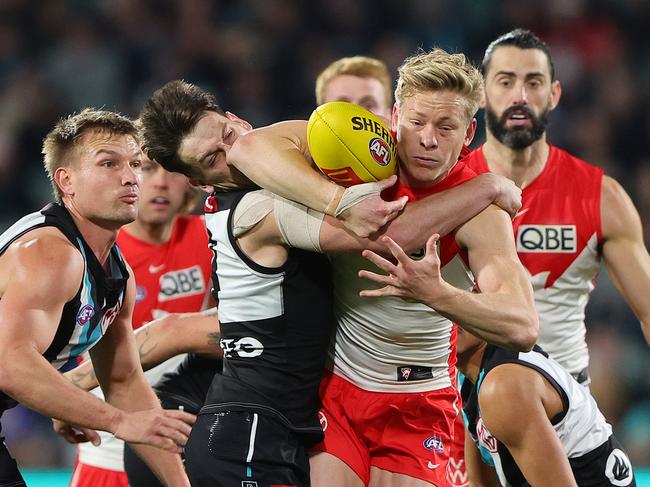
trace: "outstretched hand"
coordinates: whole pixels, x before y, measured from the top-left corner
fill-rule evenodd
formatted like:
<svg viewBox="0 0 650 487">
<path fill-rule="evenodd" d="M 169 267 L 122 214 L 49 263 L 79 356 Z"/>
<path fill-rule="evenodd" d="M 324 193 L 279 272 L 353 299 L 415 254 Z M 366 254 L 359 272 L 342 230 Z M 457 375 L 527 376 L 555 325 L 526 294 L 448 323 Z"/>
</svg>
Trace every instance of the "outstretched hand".
<svg viewBox="0 0 650 487">
<path fill-rule="evenodd" d="M 397 176 L 394 175 L 390 177 L 375 183 L 365 183 L 347 188 L 341 203 L 345 209 L 337 212 L 337 215 L 348 229 L 360 237 L 366 238 L 379 230 L 399 215 L 409 199 L 405 196 L 395 201 L 385 201 L 381 196 L 381 192 L 397 183 Z M 351 204 L 345 204 L 345 199 L 349 199 Z M 354 193 L 359 193 L 360 197 L 356 198 Z"/>
<path fill-rule="evenodd" d="M 381 241 L 386 244 L 397 262 L 394 263 L 369 250 L 364 250 L 362 255 L 386 273 L 385 275 L 365 270 L 359 271 L 358 277 L 368 279 L 384 286 L 380 288 L 360 291 L 360 297 L 373 297 L 392 296 L 419 301 L 428 304 L 434 301 L 444 290 L 448 284 L 442 279 L 440 269 L 440 261 L 437 250 L 437 245 L 440 235 L 434 234 L 428 240 L 426 244 L 426 253 L 424 258 L 417 261 L 410 258 L 397 243 L 387 236 L 382 237 Z"/>
</svg>

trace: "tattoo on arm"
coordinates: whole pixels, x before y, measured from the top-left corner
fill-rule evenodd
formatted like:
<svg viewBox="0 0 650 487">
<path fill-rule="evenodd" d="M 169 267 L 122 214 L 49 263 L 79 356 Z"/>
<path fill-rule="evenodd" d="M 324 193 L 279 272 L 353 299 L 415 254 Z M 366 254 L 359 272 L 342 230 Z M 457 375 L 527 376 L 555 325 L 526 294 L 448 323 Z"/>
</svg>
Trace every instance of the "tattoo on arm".
<svg viewBox="0 0 650 487">
<path fill-rule="evenodd" d="M 154 338 L 150 336 L 151 334 L 149 329 L 143 329 L 140 335 L 144 337 L 139 345 L 139 353 L 140 361 L 144 362 L 147 358 L 157 346 Z"/>
<path fill-rule="evenodd" d="M 213 346 L 220 346 L 220 333 L 218 332 L 211 332 L 207 334 L 208 339 L 207 344 Z"/>
</svg>

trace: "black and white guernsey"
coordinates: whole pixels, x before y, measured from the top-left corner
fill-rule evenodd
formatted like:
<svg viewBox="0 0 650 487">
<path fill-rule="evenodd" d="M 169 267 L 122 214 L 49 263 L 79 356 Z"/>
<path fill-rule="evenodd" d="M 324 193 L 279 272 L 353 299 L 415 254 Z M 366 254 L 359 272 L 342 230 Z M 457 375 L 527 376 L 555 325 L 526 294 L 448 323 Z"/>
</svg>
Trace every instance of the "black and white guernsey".
<svg viewBox="0 0 650 487">
<path fill-rule="evenodd" d="M 74 298 L 64 305 L 62 313 L 54 339 L 43 355 L 57 370 L 65 370 L 76 364 L 78 357 L 95 345 L 121 310 L 125 294 L 127 280 L 129 275 L 121 253 L 116 245 L 111 248 L 107 263 L 107 273 L 80 233 L 68 211 L 61 205 L 52 202 L 38 212 L 31 213 L 19 220 L 0 236 L 0 256 L 4 253 L 11 243 L 32 230 L 44 227 L 57 227 L 80 252 L 84 261 L 84 275 L 79 289 Z M 17 403 L 0 392 L 0 411 L 13 407 Z M 55 272 L 55 269 L 47 269 L 43 272 Z"/>
<path fill-rule="evenodd" d="M 215 207 L 213 212 L 206 212 L 205 218 L 215 262 L 213 276 L 215 298 L 219 304 L 219 316 L 221 331 L 221 343 L 224 353 L 223 373 L 214 376 L 202 414 L 224 411 L 251 411 L 267 415 L 273 415 L 302 436 L 307 444 L 322 439 L 322 431 L 317 417 L 318 405 L 318 388 L 323 372 L 330 338 L 333 326 L 331 277 L 329 263 L 325 256 L 293 248 L 289 248 L 287 261 L 279 268 L 268 268 L 256 264 L 241 251 L 233 233 L 233 217 L 235 208 L 246 192 L 215 193 L 206 208 Z"/>
<path fill-rule="evenodd" d="M 536 370 L 556 389 L 563 403 L 563 412 L 551 420 L 553 426 L 566 452 L 578 486 L 636 486 L 630 461 L 613 434 L 611 427 L 602 415 L 588 389 L 576 382 L 570 374 L 537 346 L 530 352 L 513 352 L 487 344 L 476 385 L 464 377 L 462 388 L 463 410 L 466 425 L 485 462 L 494 466 L 501 484 L 516 487 L 523 487 L 529 485 L 507 448 L 489 432 L 482 421 L 478 398 L 482 382 L 492 369 L 502 364 L 518 364 Z"/>
</svg>

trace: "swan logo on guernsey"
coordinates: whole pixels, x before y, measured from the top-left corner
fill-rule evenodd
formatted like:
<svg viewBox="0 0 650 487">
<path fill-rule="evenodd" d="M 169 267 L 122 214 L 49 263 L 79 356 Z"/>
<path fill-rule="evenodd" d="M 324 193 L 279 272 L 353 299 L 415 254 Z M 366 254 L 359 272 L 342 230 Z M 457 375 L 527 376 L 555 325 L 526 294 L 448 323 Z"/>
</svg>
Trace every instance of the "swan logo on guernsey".
<svg viewBox="0 0 650 487">
<path fill-rule="evenodd" d="M 521 253 L 575 253 L 577 248 L 577 234 L 575 225 L 522 225 L 518 227 L 517 238 L 517 251 Z"/>
</svg>

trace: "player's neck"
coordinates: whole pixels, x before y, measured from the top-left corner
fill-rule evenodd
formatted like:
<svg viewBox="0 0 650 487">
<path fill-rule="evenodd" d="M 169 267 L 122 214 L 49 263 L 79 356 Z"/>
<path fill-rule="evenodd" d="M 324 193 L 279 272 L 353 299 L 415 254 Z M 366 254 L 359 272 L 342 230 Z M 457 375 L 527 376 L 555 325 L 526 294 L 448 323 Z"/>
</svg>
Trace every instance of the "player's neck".
<svg viewBox="0 0 650 487">
<path fill-rule="evenodd" d="M 153 245 L 162 245 L 166 243 L 170 240 L 176 218 L 175 216 L 171 221 L 163 223 L 154 223 L 144 222 L 137 219 L 124 227 L 127 232 L 134 237 L 140 240 Z"/>
<path fill-rule="evenodd" d="M 118 228 L 113 229 L 92 221 L 84 217 L 73 207 L 66 206 L 77 228 L 85 241 L 91 249 L 102 266 L 106 264 L 107 259 L 117 236 Z"/>
<path fill-rule="evenodd" d="M 483 153 L 489 168 L 491 172 L 508 178 L 515 182 L 520 188 L 524 188 L 538 176 L 543 171 L 548 159 L 550 148 L 546 140 L 545 134 L 538 140 L 526 148 L 519 150 L 515 150 L 506 146 L 499 141 L 488 131 L 486 143 L 483 146 Z"/>
<path fill-rule="evenodd" d="M 458 354 L 457 359 L 457 367 L 469 380 L 475 384 L 478 378 L 480 372 L 481 364 L 487 343 L 483 341 L 478 345 Z"/>
</svg>

